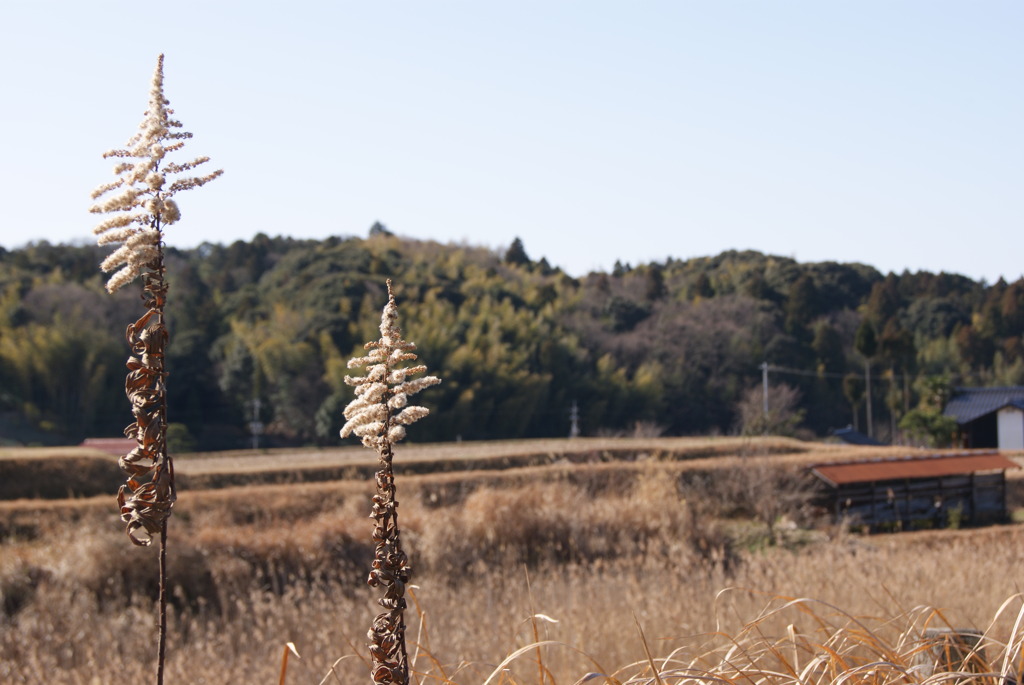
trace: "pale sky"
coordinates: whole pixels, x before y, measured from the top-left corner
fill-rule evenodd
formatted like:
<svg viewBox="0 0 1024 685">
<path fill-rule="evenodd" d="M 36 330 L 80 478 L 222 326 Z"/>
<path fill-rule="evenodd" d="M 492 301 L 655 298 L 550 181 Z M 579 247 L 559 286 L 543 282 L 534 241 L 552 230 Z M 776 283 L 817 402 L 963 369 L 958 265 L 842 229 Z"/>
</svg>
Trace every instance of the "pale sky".
<svg viewBox="0 0 1024 685">
<path fill-rule="evenodd" d="M 1024 275 L 1024 3 L 1017 0 L 800 0 L 606 1 L 602 0 L 243 2 L 135 2 L 7 0 L 0 7 L 0 136 L 0 245 L 11 248 L 33 240 L 90 240 L 95 218 L 87 213 L 92 188 L 115 179 L 102 151 L 123 145 L 139 126 L 157 54 L 165 52 L 165 92 L 192 138 L 185 152 L 208 155 L 226 174 L 211 185 L 178 196 L 183 219 L 168 230 L 167 243 L 180 247 L 250 238 L 258 232 L 316 238 L 365 234 L 378 219 L 398 235 L 504 249 L 518 235 L 534 260 L 542 256 L 576 276 L 613 265 L 712 255 L 727 249 L 752 249 L 808 261 L 860 261 L 884 271 L 945 270 L 992 281 Z"/>
</svg>

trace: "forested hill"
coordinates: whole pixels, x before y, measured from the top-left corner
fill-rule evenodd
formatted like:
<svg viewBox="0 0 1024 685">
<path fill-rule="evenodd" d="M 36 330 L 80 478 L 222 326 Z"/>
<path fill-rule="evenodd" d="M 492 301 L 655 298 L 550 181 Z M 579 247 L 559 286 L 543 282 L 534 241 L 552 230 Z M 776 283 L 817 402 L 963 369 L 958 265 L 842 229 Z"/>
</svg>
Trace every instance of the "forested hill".
<svg viewBox="0 0 1024 685">
<path fill-rule="evenodd" d="M 874 432 L 885 439 L 908 409 L 929 403 L 938 376 L 959 384 L 1003 385 L 1024 383 L 1024 281 L 986 285 L 958 275 L 922 273 L 883 274 L 863 264 L 808 263 L 752 252 L 728 252 L 712 257 L 629 266 L 576 279 L 531 258 L 518 240 L 506 251 L 400 239 L 377 225 L 368 238 L 332 238 L 316 241 L 258 236 L 251 241 L 169 251 L 170 415 L 174 447 L 212 449 L 246 446 L 256 398 L 266 444 L 337 444 L 343 408 L 352 395 L 343 382 L 346 360 L 377 332 L 388 277 L 395 281 L 403 332 L 419 345 L 421 360 L 445 382 L 421 395 L 435 415 L 417 426 L 413 440 L 428 441 L 569 435 L 572 406 L 576 405 L 582 435 L 656 427 L 671 435 L 751 430 L 761 409 L 761 362 L 769 362 L 773 407 L 793 407 L 771 430 L 801 429 L 820 435 L 855 421 L 865 429 L 864 357 L 871 357 Z M 124 394 L 125 326 L 141 313 L 138 286 L 107 295 L 98 268 L 104 249 L 43 243 L 0 253 L 0 441 L 76 442 L 86 436 L 115 436 L 131 418 Z"/>
</svg>

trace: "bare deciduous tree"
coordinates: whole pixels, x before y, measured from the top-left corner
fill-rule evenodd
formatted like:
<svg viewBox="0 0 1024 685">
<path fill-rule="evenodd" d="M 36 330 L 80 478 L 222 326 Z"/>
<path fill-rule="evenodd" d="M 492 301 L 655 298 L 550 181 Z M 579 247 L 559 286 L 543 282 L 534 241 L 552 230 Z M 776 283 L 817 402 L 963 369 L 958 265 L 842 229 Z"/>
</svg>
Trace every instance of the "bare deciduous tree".
<svg viewBox="0 0 1024 685">
<path fill-rule="evenodd" d="M 791 436 L 802 421 L 805 413 L 799 406 L 801 395 L 797 389 L 784 383 L 769 385 L 766 413 L 764 391 L 761 385 L 752 387 L 746 391 L 736 406 L 736 428 L 741 435 L 778 435 Z"/>
</svg>

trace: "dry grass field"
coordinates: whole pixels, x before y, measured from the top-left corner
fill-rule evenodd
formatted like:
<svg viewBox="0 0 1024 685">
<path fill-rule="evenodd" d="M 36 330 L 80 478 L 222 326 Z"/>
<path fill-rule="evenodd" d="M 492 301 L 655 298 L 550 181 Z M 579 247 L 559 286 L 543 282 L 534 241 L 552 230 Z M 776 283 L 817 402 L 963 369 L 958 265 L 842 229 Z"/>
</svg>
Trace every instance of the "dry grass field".
<svg viewBox="0 0 1024 685">
<path fill-rule="evenodd" d="M 944 676 L 932 673 L 924 631 L 949 626 L 983 631 L 984 668 L 958 663 L 957 668 L 1017 672 L 1020 656 L 1024 529 L 1014 526 L 862 537 L 831 526 L 814 510 L 793 511 L 774 539 L 749 513 L 751 484 L 738 488 L 744 470 L 771 468 L 797 477 L 797 468 L 816 461 L 902 454 L 907 448 L 855 449 L 774 439 L 600 439 L 402 447 L 396 460 L 401 521 L 414 572 L 416 609 L 407 616 L 417 683 L 517 683 L 846 682 L 940 682 Z M 187 455 L 176 462 L 182 487 L 170 528 L 172 596 L 167 680 L 174 683 L 277 682 L 286 642 L 297 648 L 288 665 L 288 683 L 365 683 L 365 631 L 377 607 L 364 579 L 372 552 L 369 537 L 372 458 L 365 450 Z M 128 545 L 112 500 L 118 474 L 112 458 L 98 453 L 0 450 L 0 683 L 103 683 L 150 679 L 156 552 Z M 112 465 L 114 486 L 100 495 L 88 481 Z"/>
</svg>

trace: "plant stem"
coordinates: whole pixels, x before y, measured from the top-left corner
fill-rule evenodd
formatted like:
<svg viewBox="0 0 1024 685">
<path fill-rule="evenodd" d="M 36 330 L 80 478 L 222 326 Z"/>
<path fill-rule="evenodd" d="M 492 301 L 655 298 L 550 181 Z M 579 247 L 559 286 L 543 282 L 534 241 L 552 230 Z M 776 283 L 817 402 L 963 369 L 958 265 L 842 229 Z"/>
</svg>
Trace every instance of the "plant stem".
<svg viewBox="0 0 1024 685">
<path fill-rule="evenodd" d="M 167 627 L 167 538 L 168 520 L 165 516 L 160 529 L 159 574 L 159 596 L 158 600 L 159 624 L 157 677 L 155 685 L 163 685 L 166 649 Z M 165 350 L 161 350 L 159 359 L 160 387 L 159 424 L 160 434 L 158 440 L 160 453 L 163 459 L 163 466 L 170 474 L 170 490 L 172 499 L 174 495 L 173 472 L 173 465 L 167 450 L 167 417 L 168 401 L 166 389 L 166 381 Z M 161 291 L 165 293 L 165 275 L 163 246 L 161 242 L 159 253 L 158 267 L 156 271 Z M 157 330 L 166 331 L 164 316 L 164 297 L 158 299 L 157 316 Z M 160 225 L 159 218 L 155 224 L 159 231 Z"/>
<path fill-rule="evenodd" d="M 386 611 L 374 619 L 369 635 L 373 642 L 370 649 L 373 662 L 372 677 L 376 684 L 408 685 L 409 679 L 405 636 L 404 611 L 406 604 L 404 594 L 410 571 L 407 557 L 401 547 L 392 463 L 393 453 L 390 445 L 386 445 L 379 453 L 380 469 L 376 476 L 377 494 L 374 498 L 373 517 L 376 521 L 373 538 L 376 545 L 373 565 L 368 582 L 372 586 L 385 588 L 385 596 L 377 601 Z"/>
<path fill-rule="evenodd" d="M 161 527 L 160 536 L 159 569 L 159 624 L 158 657 L 156 685 L 163 685 L 166 645 L 167 623 L 167 599 L 166 595 L 167 579 L 166 546 L 168 521 L 164 520 Z"/>
</svg>

